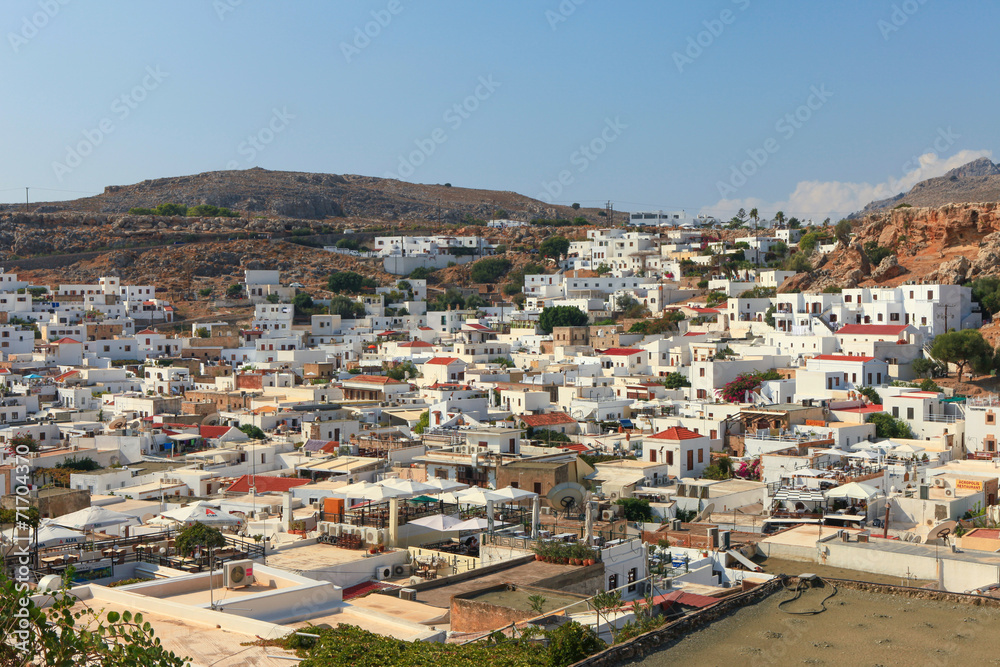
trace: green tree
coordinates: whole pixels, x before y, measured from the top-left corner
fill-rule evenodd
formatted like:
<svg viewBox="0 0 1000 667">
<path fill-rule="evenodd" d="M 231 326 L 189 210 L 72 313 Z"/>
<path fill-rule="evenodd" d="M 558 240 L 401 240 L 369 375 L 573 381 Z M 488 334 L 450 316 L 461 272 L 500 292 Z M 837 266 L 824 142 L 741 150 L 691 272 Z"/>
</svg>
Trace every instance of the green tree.
<svg viewBox="0 0 1000 667">
<path fill-rule="evenodd" d="M 555 306 L 544 308 L 539 318 L 539 327 L 546 333 L 551 333 L 555 327 L 562 327 L 569 326 L 573 327 L 586 325 L 588 321 L 588 315 L 575 306 Z"/>
<path fill-rule="evenodd" d="M 347 296 L 339 295 L 334 297 L 330 300 L 329 313 L 340 315 L 342 319 L 356 319 L 365 316 L 365 309 L 363 304 L 357 302 Z"/>
<path fill-rule="evenodd" d="M 862 386 L 857 391 L 864 396 L 868 398 L 871 403 L 881 405 L 882 403 L 882 398 L 875 388 L 870 386 Z"/>
<path fill-rule="evenodd" d="M 551 236 L 543 241 L 539 247 L 539 253 L 544 257 L 548 257 L 557 260 L 568 253 L 570 246 L 569 240 L 561 236 Z"/>
<path fill-rule="evenodd" d="M 299 292 L 293 297 L 292 302 L 297 315 L 305 315 L 314 308 L 314 302 L 312 297 L 310 294 L 303 292 Z"/>
<path fill-rule="evenodd" d="M 534 440 L 538 440 L 550 445 L 553 443 L 567 443 L 571 442 L 570 437 L 563 433 L 549 429 L 529 429 L 528 437 Z"/>
<path fill-rule="evenodd" d="M 912 363 L 913 370 L 919 377 L 931 377 L 933 373 L 937 368 L 937 364 L 933 360 L 924 358 L 914 359 Z"/>
<path fill-rule="evenodd" d="M 501 257 L 490 257 L 479 260 L 472 265 L 470 276 L 473 282 L 478 283 L 491 283 L 495 282 L 510 271 L 512 264 L 511 260 Z"/>
<path fill-rule="evenodd" d="M 913 433 L 910 425 L 900 419 L 894 417 L 888 413 L 883 412 L 870 415 L 867 422 L 876 425 L 876 438 L 913 439 Z"/>
<path fill-rule="evenodd" d="M 589 626 L 585 626 L 575 621 L 570 621 L 559 626 L 547 634 L 549 641 L 549 653 L 547 667 L 564 667 L 578 662 L 591 655 L 596 654 L 607 646 L 594 632 Z"/>
<path fill-rule="evenodd" d="M 409 378 L 415 378 L 419 376 L 419 373 L 411 361 L 407 360 L 386 371 L 386 376 L 397 381 L 405 381 L 407 378 L 407 374 L 409 374 Z"/>
<path fill-rule="evenodd" d="M 429 411 L 425 411 L 421 413 L 421 414 L 416 425 L 413 430 L 415 434 L 422 434 L 429 427 L 430 421 Z"/>
<path fill-rule="evenodd" d="M 767 325 L 773 328 L 775 326 L 775 322 L 774 315 L 776 311 L 776 306 L 773 305 L 769 306 L 765 312 L 764 320 Z"/>
<path fill-rule="evenodd" d="M 264 431 L 256 425 L 250 424 L 243 424 L 237 428 L 250 438 L 256 440 L 261 440 L 266 439 L 266 435 Z"/>
<path fill-rule="evenodd" d="M 0 573 L 0 635 L 6 639 L 0 646 L 0 665 L 13 667 L 30 664 L 59 666 L 86 665 L 94 667 L 119 667 L 123 665 L 154 665 L 165 667 L 179 667 L 190 664 L 188 660 L 164 648 L 149 622 L 145 621 L 141 613 L 97 612 L 68 591 L 72 587 L 73 567 L 64 574 L 61 589 L 50 592 L 51 601 L 45 610 L 38 608 L 19 583 Z"/>
<path fill-rule="evenodd" d="M 960 382 L 964 371 L 967 365 L 976 373 L 986 373 L 992 368 L 993 349 L 977 329 L 966 329 L 959 331 L 950 331 L 935 337 L 931 347 L 931 356 L 945 363 L 955 364 L 958 368 L 957 378 Z"/>
<path fill-rule="evenodd" d="M 1000 278 L 994 277 L 982 277 L 975 280 L 970 284 L 973 300 L 978 302 L 985 311 L 991 315 L 995 314 L 1000 311 Z"/>
<path fill-rule="evenodd" d="M 435 269 L 427 267 L 416 267 L 407 277 L 411 279 L 422 280 L 428 280 L 432 275 Z"/>
<path fill-rule="evenodd" d="M 199 296 L 206 298 L 212 295 L 213 289 L 212 287 L 207 287 L 199 290 L 198 291 Z"/>
<path fill-rule="evenodd" d="M 652 520 L 653 515 L 649 500 L 644 499 L 634 498 L 619 498 L 615 504 L 622 506 L 624 516 L 627 521 L 640 522 L 647 522 Z"/>
<path fill-rule="evenodd" d="M 268 304 L 276 304 L 280 302 L 280 297 L 276 294 L 271 294 L 266 295 L 265 300 Z"/>
<path fill-rule="evenodd" d="M 154 210 L 154 215 L 167 216 L 187 216 L 187 206 L 173 203 L 165 203 L 157 206 Z"/>
<path fill-rule="evenodd" d="M 240 297 L 243 292 L 243 287 L 239 284 L 232 284 L 227 288 L 226 292 L 226 296 L 231 299 L 235 299 Z"/>
<path fill-rule="evenodd" d="M 756 228 L 759 218 L 758 208 L 752 208 L 749 213 L 749 218 L 754 222 L 754 228 Z"/>
<path fill-rule="evenodd" d="M 806 255 L 804 252 L 799 252 L 790 256 L 785 262 L 785 266 L 786 270 L 793 271 L 797 273 L 806 273 L 811 272 L 813 268 Z"/>
<path fill-rule="evenodd" d="M 783 225 L 785 221 L 785 214 L 779 210 L 775 215 L 774 219 L 777 222 L 779 226 Z"/>
<path fill-rule="evenodd" d="M 374 288 L 376 285 L 375 281 L 362 275 L 352 271 L 339 271 L 330 275 L 327 282 L 327 287 L 329 291 L 339 294 L 341 293 L 356 294 L 367 288 Z"/>
<path fill-rule="evenodd" d="M 198 327 L 195 332 L 195 335 L 199 338 L 210 338 L 210 332 L 208 328 L 204 327 Z"/>
<path fill-rule="evenodd" d="M 185 555 L 192 555 L 197 548 L 213 549 L 225 547 L 227 543 L 225 538 L 219 529 L 199 522 L 195 522 L 178 533 L 176 540 L 176 550 Z"/>
<path fill-rule="evenodd" d="M 845 219 L 841 219 L 834 227 L 834 237 L 846 246 L 849 242 L 852 231 L 852 226 L 849 220 Z"/>
<path fill-rule="evenodd" d="M 678 372 L 671 372 L 662 379 L 661 383 L 668 389 L 676 389 L 691 386 L 689 380 L 682 374 Z"/>
</svg>

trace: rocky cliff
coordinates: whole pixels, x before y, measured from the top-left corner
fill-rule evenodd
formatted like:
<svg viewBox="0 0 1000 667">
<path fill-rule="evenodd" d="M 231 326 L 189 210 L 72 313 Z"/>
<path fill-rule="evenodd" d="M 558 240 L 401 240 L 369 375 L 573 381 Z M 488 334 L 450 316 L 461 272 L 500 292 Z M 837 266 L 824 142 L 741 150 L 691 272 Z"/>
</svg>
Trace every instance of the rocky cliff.
<svg viewBox="0 0 1000 667">
<path fill-rule="evenodd" d="M 860 211 L 850 217 L 856 219 L 901 205 L 908 205 L 914 207 L 939 207 L 950 203 L 994 201 L 1000 200 L 1000 166 L 983 157 L 951 170 L 942 176 L 918 182 L 910 190 L 886 199 L 871 202 Z"/>
<path fill-rule="evenodd" d="M 1000 275 L 1000 203 L 971 203 L 941 206 L 936 208 L 902 208 L 872 214 L 861 220 L 849 245 L 839 244 L 834 252 L 812 258 L 816 270 L 809 274 L 801 274 L 787 281 L 782 290 L 819 290 L 834 286 L 845 288 L 879 284 L 894 285 L 907 281 L 920 281 L 958 284 L 981 276 Z M 872 267 L 864 249 L 871 244 L 892 250 L 893 254 Z"/>
</svg>

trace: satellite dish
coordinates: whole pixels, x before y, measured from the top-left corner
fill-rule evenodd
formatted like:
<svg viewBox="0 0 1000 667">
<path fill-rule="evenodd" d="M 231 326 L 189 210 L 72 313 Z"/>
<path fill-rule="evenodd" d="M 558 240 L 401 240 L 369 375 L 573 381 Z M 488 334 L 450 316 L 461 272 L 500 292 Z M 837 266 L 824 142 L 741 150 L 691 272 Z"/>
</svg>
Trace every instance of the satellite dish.
<svg viewBox="0 0 1000 667">
<path fill-rule="evenodd" d="M 109 423 L 107 428 L 110 430 L 117 430 L 124 429 L 128 423 L 126 417 L 118 417 Z"/>
<path fill-rule="evenodd" d="M 694 519 L 693 523 L 698 523 L 707 520 L 714 511 L 715 508 L 714 503 L 709 503 Z"/>
<path fill-rule="evenodd" d="M 947 539 L 954 531 L 957 525 L 957 521 L 946 521 L 937 525 L 928 532 L 926 540 L 928 542 L 938 539 Z"/>
<path fill-rule="evenodd" d="M 201 425 L 206 426 L 216 426 L 220 424 L 221 420 L 221 415 L 217 412 L 206 415 L 202 420 Z"/>
<path fill-rule="evenodd" d="M 587 493 L 586 489 L 582 485 L 572 482 L 567 482 L 555 486 L 545 495 L 552 508 L 558 510 L 569 511 L 571 508 L 578 507 L 582 505 Z"/>
</svg>

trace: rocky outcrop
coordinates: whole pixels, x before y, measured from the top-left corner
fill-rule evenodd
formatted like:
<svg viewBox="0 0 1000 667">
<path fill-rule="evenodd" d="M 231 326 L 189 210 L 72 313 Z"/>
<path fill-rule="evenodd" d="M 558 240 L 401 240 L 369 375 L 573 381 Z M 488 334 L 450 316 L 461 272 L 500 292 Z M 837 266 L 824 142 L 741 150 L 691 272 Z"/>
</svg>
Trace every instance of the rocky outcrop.
<svg viewBox="0 0 1000 667">
<path fill-rule="evenodd" d="M 871 273 L 871 279 L 878 283 L 894 278 L 907 272 L 905 268 L 899 265 L 896 255 L 889 255 L 883 259 L 880 263 Z"/>
<path fill-rule="evenodd" d="M 972 264 L 967 258 L 963 256 L 946 262 L 935 272 L 927 276 L 930 281 L 945 284 L 955 285 L 964 283 L 968 274 Z"/>
<path fill-rule="evenodd" d="M 851 218 L 862 218 L 868 215 L 902 205 L 916 207 L 940 207 L 951 203 L 992 201 L 1000 199 L 1000 167 L 984 156 L 951 170 L 942 176 L 918 182 L 907 192 L 885 199 L 871 202 L 857 213 L 852 214 Z"/>
</svg>

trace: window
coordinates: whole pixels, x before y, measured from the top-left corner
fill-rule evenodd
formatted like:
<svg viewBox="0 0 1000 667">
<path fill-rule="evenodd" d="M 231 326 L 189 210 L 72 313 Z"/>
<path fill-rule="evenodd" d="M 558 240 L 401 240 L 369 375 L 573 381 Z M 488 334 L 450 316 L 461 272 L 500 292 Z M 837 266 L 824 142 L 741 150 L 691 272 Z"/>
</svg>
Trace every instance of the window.
<svg viewBox="0 0 1000 667">
<path fill-rule="evenodd" d="M 667 465 L 672 465 L 674 464 L 674 460 L 673 451 L 669 449 L 666 453 L 666 461 Z"/>
<path fill-rule="evenodd" d="M 704 449 L 699 448 L 698 451 L 698 463 L 703 463 L 704 461 Z"/>
<path fill-rule="evenodd" d="M 656 462 L 657 460 L 657 453 L 655 449 L 651 449 L 650 452 L 650 456 L 649 461 L 652 462 Z"/>
<path fill-rule="evenodd" d="M 608 592 L 618 588 L 618 574 L 611 574 L 608 579 Z"/>
<path fill-rule="evenodd" d="M 701 377 L 705 377 L 706 373 L 705 368 L 703 367 L 699 369 L 699 376 Z"/>
<path fill-rule="evenodd" d="M 986 413 L 986 424 L 991 425 L 996 424 L 996 418 L 995 414 L 991 411 Z"/>
<path fill-rule="evenodd" d="M 694 450 L 687 450 L 687 470 L 689 471 L 693 470 L 694 466 Z"/>
<path fill-rule="evenodd" d="M 908 406 L 907 411 L 907 419 L 910 420 L 914 419 L 914 408 Z"/>
<path fill-rule="evenodd" d="M 899 417 L 899 410 L 898 406 L 894 406 L 892 409 L 892 415 L 895 419 Z"/>
<path fill-rule="evenodd" d="M 541 495 L 542 491 L 542 486 L 541 482 L 534 482 L 533 485 L 533 490 L 535 494 Z"/>
<path fill-rule="evenodd" d="M 636 590 L 637 568 L 632 567 L 634 568 L 630 568 L 627 574 L 628 591 L 632 592 Z"/>
<path fill-rule="evenodd" d="M 928 300 L 932 300 L 933 298 L 933 290 L 928 290 L 927 293 L 927 298 Z"/>
</svg>

